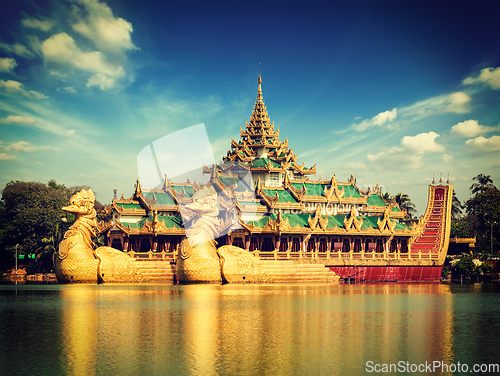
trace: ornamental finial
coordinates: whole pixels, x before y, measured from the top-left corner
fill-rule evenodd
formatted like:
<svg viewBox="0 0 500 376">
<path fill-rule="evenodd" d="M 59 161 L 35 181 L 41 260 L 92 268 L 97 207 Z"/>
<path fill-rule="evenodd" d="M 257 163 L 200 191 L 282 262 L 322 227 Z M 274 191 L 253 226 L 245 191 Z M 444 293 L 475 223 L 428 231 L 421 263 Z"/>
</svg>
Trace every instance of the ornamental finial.
<svg viewBox="0 0 500 376">
<path fill-rule="evenodd" d="M 259 73 L 258 85 L 259 83 L 258 88 L 257 101 L 262 101 L 263 99 L 261 85 L 262 81 L 261 76 Z"/>
</svg>

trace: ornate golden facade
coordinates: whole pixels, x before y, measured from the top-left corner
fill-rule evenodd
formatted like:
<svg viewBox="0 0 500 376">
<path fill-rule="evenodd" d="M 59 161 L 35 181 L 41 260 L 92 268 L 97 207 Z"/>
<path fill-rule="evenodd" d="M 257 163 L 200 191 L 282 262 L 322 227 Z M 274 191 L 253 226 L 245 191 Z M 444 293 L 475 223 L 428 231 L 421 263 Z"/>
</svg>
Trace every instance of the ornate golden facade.
<svg viewBox="0 0 500 376">
<path fill-rule="evenodd" d="M 231 140 L 231 147 L 220 165 L 203 167 L 203 171 L 210 176 L 207 184 L 171 182 L 166 176 L 161 190 L 142 190 L 139 180 L 132 198 L 115 200 L 106 210 L 109 220 L 100 226 L 98 232 L 105 235 L 108 245 L 137 257 L 147 253 L 150 259 L 177 260 L 179 265 L 187 259 L 176 255 L 185 251 L 186 226 L 183 207 L 189 208 L 203 189 L 214 189 L 217 194 L 217 228 L 213 236 L 220 246 L 226 245 L 238 247 L 252 253 L 261 260 L 291 260 L 297 263 L 305 262 L 323 264 L 344 277 L 358 273 L 359 267 L 365 268 L 359 279 L 365 279 L 370 267 L 413 268 L 404 271 L 405 276 L 401 278 L 401 268 L 394 272 L 383 272 L 385 280 L 436 280 L 446 255 L 449 233 L 452 185 L 429 185 L 429 206 L 419 222 L 411 226 L 400 222 L 406 215 L 395 202 L 383 199 L 379 184 L 367 189 L 360 189 L 353 174 L 344 182 L 338 181 L 335 175 L 329 180 L 314 180 L 310 177 L 316 174 L 316 165 L 310 167 L 300 164 L 287 139 L 283 141 L 279 140 L 280 132 L 271 121 L 263 99 L 261 78 L 259 76 L 257 98 L 249 121 L 240 132 L 240 141 Z M 405 277 L 415 272 L 415 267 L 431 267 L 425 270 L 429 278 Z M 250 173 L 254 183 L 249 185 L 243 178 Z M 188 267 L 177 269 L 180 275 L 187 273 Z M 214 249 L 210 246 L 204 251 L 213 253 Z M 221 280 L 221 275 L 213 280 Z"/>
</svg>

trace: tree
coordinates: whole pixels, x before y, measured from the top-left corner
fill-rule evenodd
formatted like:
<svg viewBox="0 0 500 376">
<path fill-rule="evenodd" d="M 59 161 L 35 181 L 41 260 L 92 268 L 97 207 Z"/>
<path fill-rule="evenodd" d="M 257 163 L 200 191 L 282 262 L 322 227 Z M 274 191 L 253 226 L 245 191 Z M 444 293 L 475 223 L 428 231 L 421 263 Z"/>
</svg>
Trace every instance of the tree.
<svg viewBox="0 0 500 376">
<path fill-rule="evenodd" d="M 409 223 L 413 222 L 413 216 L 417 214 L 417 211 L 415 206 L 411 201 L 411 200 L 407 194 L 398 193 L 394 198 L 397 204 L 399 205 L 400 209 L 406 211 L 406 215 L 404 219 L 405 223 Z"/>
<path fill-rule="evenodd" d="M 471 185 L 469 189 L 470 189 L 472 194 L 476 194 L 478 192 L 483 193 L 485 189 L 495 187 L 493 184 L 493 180 L 492 180 L 490 175 L 483 175 L 482 173 L 472 178 L 472 180 L 476 180 L 478 182 L 475 182 Z"/>
<path fill-rule="evenodd" d="M 454 278 L 464 278 L 468 279 L 489 273 L 493 272 L 493 265 L 484 260 L 482 260 L 475 258 L 469 253 L 463 253 L 451 262 L 452 268 L 452 274 Z"/>
<path fill-rule="evenodd" d="M 391 200 L 391 196 L 389 192 L 385 192 L 381 197 L 385 200 L 389 201 Z"/>
<path fill-rule="evenodd" d="M 463 205 L 462 204 L 456 195 L 455 189 L 454 191 L 453 189 L 452 204 L 451 213 L 452 215 L 452 219 L 458 219 L 462 214 Z"/>
<path fill-rule="evenodd" d="M 482 192 L 478 193 L 466 202 L 465 206 L 469 223 L 477 237 L 477 247 L 479 251 L 490 253 L 493 245 L 493 249 L 497 249 L 498 245 L 498 229 L 500 226 L 500 191 L 495 187 L 487 188 Z"/>
<path fill-rule="evenodd" d="M 35 253 L 36 255 L 35 260 L 38 270 L 45 272 L 52 270 L 52 259 L 53 255 L 58 249 L 59 243 L 63 240 L 64 236 L 64 229 L 57 223 L 52 231 L 51 230 L 50 236 L 40 239 L 43 245 L 37 249 Z"/>
<path fill-rule="evenodd" d="M 452 218 L 451 223 L 450 238 L 474 238 L 475 234 L 473 226 L 473 222 L 468 217 L 459 218 L 455 219 Z"/>
<path fill-rule="evenodd" d="M 62 185 L 58 185 L 55 181 L 51 181 L 46 185 L 42 183 L 32 182 L 10 181 L 2 192 L 0 204 L 2 215 L 0 235 L 0 256 L 2 260 L 2 268 L 8 267 L 7 261 L 14 260 L 14 249 L 18 243 L 20 253 L 33 253 L 42 243 L 42 239 L 49 236 L 54 227 L 60 223 L 61 219 L 65 215 L 61 208 L 69 201 L 68 190 Z"/>
<path fill-rule="evenodd" d="M 59 243 L 68 227 L 74 222 L 75 218 L 73 214 L 62 211 L 62 207 L 67 205 L 71 195 L 81 190 L 82 186 L 77 186 L 68 188 L 52 179 L 47 184 L 32 182 L 12 181 L 7 184 L 1 194 L 0 205 L 0 269 L 4 270 L 14 265 L 16 245 L 20 254 L 36 254 L 37 265 L 42 269 L 50 269 L 52 261 L 51 255 L 58 247 Z M 95 200 L 95 208 L 98 213 L 105 207 Z M 64 217 L 65 223 L 60 222 Z M 87 190 L 90 187 L 84 186 Z"/>
</svg>

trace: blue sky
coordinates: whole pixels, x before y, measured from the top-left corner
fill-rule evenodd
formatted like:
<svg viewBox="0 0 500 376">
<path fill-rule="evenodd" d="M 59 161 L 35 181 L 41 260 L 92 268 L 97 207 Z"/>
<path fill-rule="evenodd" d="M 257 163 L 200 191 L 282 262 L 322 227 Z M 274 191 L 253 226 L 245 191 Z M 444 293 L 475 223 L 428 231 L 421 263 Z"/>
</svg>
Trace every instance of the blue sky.
<svg viewBox="0 0 500 376">
<path fill-rule="evenodd" d="M 500 124 L 500 2 L 394 2 L 258 2 L 78 1 L 2 1 L 0 20 L 0 187 L 13 180 L 46 182 L 53 178 L 66 185 L 91 185 L 101 203 L 110 203 L 114 187 L 128 198 L 132 193 L 137 173 L 136 158 L 141 149 L 155 140 L 177 130 L 204 122 L 215 157 L 220 159 L 230 147 L 230 138 L 239 139 L 239 131 L 249 119 L 256 96 L 259 65 L 265 102 L 282 140 L 288 137 L 290 146 L 305 165 L 317 165 L 317 178 L 329 179 L 334 173 L 343 182 L 353 173 L 361 187 L 379 182 L 390 194 L 408 193 L 422 215 L 427 201 L 428 184 L 442 173 L 446 181 L 448 173 L 461 201 L 468 199 L 472 176 L 488 173 L 499 186 Z"/>
</svg>

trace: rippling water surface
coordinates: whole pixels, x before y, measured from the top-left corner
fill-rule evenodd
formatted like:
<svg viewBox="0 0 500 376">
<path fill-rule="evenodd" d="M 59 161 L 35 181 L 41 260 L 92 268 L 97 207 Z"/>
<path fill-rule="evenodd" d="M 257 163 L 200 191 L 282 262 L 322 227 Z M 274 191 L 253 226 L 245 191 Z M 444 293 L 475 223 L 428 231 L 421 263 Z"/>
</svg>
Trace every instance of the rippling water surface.
<svg viewBox="0 0 500 376">
<path fill-rule="evenodd" d="M 400 362 L 411 364 L 439 361 L 449 364 L 499 363 L 500 333 L 500 288 L 498 284 L 454 285 L 432 284 L 371 284 L 337 285 L 318 284 L 314 285 L 208 285 L 182 286 L 158 285 L 0 285 L 0 374 L 11 375 L 317 375 L 367 375 L 367 364 L 396 364 Z M 428 372 L 397 372 L 397 374 L 432 374 Z"/>
</svg>

